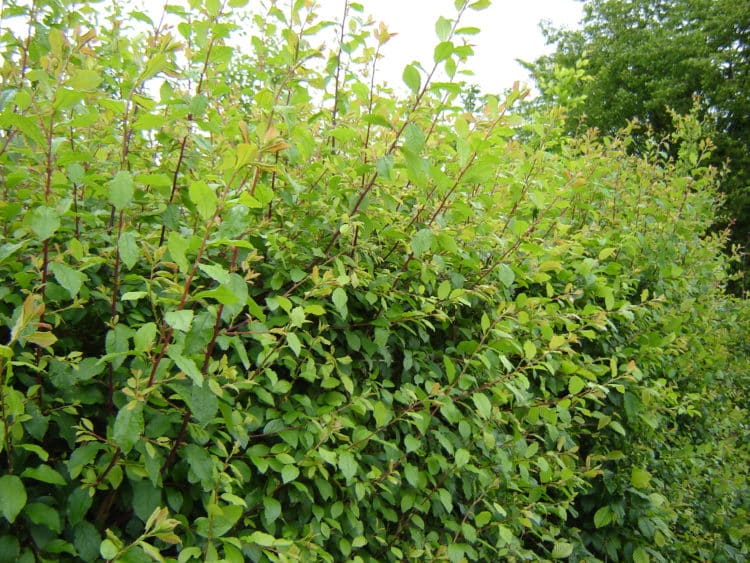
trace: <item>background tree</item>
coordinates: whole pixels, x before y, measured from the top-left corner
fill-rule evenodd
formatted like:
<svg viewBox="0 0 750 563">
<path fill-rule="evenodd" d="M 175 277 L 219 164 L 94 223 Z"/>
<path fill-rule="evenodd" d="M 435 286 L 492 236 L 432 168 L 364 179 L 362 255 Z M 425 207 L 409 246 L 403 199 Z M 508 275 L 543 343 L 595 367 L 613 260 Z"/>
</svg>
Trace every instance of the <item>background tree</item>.
<svg viewBox="0 0 750 563">
<path fill-rule="evenodd" d="M 574 131 L 584 125 L 596 127 L 605 133 L 612 133 L 634 118 L 653 130 L 656 136 L 666 137 L 673 128 L 670 108 L 681 114 L 689 111 L 697 96 L 700 100 L 703 118 L 713 130 L 716 148 L 712 162 L 720 167 L 729 162 L 728 172 L 721 184 L 727 195 L 726 210 L 727 220 L 734 221 L 732 241 L 746 246 L 750 229 L 750 155 L 747 150 L 747 140 L 750 136 L 750 99 L 748 95 L 750 62 L 750 3 L 731 0 L 591 0 L 586 3 L 582 29 L 573 31 L 545 29 L 546 38 L 557 46 L 557 51 L 527 66 L 532 70 L 544 98 L 557 101 L 555 85 L 560 68 L 576 69 L 582 60 L 587 60 L 586 77 L 577 75 L 581 103 L 569 108 L 568 130 Z"/>
</svg>

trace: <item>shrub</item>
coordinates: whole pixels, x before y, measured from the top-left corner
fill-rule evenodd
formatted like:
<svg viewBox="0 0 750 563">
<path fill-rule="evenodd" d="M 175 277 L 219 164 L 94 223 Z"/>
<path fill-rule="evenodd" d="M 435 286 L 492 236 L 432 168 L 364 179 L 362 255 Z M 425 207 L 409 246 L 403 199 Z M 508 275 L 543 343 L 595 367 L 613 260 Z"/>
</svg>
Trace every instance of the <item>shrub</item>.
<svg viewBox="0 0 750 563">
<path fill-rule="evenodd" d="M 6 4 L 4 17 L 25 16 L 30 22 L 28 39 L 5 30 L 0 146 L 3 240 L 0 247 L 1 395 L 0 559 L 11 560 L 356 560 L 662 559 L 668 558 L 708 515 L 685 515 L 681 502 L 698 510 L 707 497 L 727 515 L 711 535 L 694 541 L 738 558 L 748 551 L 740 497 L 714 490 L 725 469 L 708 467 L 720 460 L 746 470 L 747 451 L 736 425 L 744 424 L 740 372 L 748 341 L 724 318 L 742 305 L 723 297 L 722 237 L 708 235 L 714 198 L 711 170 L 700 168 L 701 140 L 687 135 L 685 160 L 628 156 L 622 139 L 561 139 L 555 114 L 526 123 L 512 109 L 526 93 L 516 87 L 504 100 L 489 95 L 481 112 L 465 112 L 457 77 L 471 51 L 460 16 L 487 3 L 458 1 L 455 18 L 438 20 L 434 65 L 449 81 L 414 63 L 404 69 L 405 95 L 376 84 L 379 48 L 391 35 L 363 19 L 360 5 L 348 4 L 338 49 L 329 55 L 310 44 L 325 26 L 310 3 L 297 1 L 286 12 L 274 3 L 255 16 L 212 0 L 167 8 L 172 26 L 114 7 Z M 701 450 L 693 473 L 679 468 L 689 442 L 717 438 L 724 451 Z M 673 497 L 698 471 L 711 481 Z"/>
</svg>

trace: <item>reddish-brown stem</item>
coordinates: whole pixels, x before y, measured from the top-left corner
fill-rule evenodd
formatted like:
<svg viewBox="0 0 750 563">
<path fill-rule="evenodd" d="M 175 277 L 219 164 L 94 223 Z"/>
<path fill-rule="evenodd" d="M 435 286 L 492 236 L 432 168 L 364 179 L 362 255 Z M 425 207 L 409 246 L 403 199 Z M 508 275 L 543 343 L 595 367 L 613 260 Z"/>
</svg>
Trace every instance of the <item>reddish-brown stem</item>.
<svg viewBox="0 0 750 563">
<path fill-rule="evenodd" d="M 174 463 L 178 450 L 184 438 L 191 415 L 191 411 L 186 410 L 183 417 L 180 429 L 166 460 L 160 469 L 160 473 L 164 474 L 169 467 Z"/>
</svg>

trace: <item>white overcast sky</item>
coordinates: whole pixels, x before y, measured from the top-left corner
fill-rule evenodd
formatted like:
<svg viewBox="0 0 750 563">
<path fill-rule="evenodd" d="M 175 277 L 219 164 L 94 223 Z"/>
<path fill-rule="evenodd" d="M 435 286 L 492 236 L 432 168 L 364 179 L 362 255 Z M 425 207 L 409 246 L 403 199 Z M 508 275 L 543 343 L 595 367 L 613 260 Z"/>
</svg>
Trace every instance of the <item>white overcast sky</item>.
<svg viewBox="0 0 750 563">
<path fill-rule="evenodd" d="M 498 93 L 511 86 L 514 81 L 530 82 L 525 69 L 516 63 L 516 59 L 533 60 L 551 49 L 546 45 L 539 26 L 541 20 L 549 20 L 557 27 L 576 28 L 582 16 L 582 3 L 578 0 L 494 0 L 490 7 L 482 11 L 467 10 L 461 21 L 462 25 L 480 27 L 481 33 L 469 38 L 475 49 L 475 56 L 468 66 L 475 72 L 475 76 L 466 78 L 468 83 L 477 82 L 484 92 Z M 434 25 L 439 15 L 451 19 L 456 15 L 453 0 L 358 0 L 365 6 L 365 12 L 373 15 L 375 21 L 383 21 L 391 32 L 399 33 L 382 48 L 384 59 L 378 74 L 392 85 L 400 83 L 403 66 L 417 59 L 427 69 L 431 68 L 433 50 L 438 41 Z M 340 14 L 345 0 L 320 0 L 321 14 Z"/>
<path fill-rule="evenodd" d="M 467 66 L 476 74 L 464 79 L 469 83 L 477 83 L 485 93 L 499 93 L 512 85 L 514 81 L 529 82 L 529 77 L 523 67 L 516 63 L 516 59 L 533 60 L 550 49 L 545 43 L 539 25 L 542 20 L 549 20 L 557 27 L 576 28 L 582 16 L 582 0 L 493 0 L 491 7 L 481 11 L 467 10 L 461 21 L 461 26 L 473 26 L 482 29 L 481 34 L 468 37 L 475 50 L 475 55 Z M 435 22 L 439 15 L 451 19 L 457 15 L 453 0 L 357 0 L 364 5 L 365 14 L 371 14 L 376 22 L 384 22 L 391 33 L 398 33 L 382 49 L 383 59 L 378 68 L 377 80 L 398 88 L 404 88 L 401 77 L 405 65 L 416 60 L 426 69 L 431 69 L 433 50 L 438 41 L 435 32 Z M 143 9 L 158 21 L 165 0 L 116 0 L 127 9 Z M 342 15 L 344 0 L 317 0 L 319 15 L 325 19 L 338 20 Z M 257 0 L 250 0 L 248 6 L 252 8 Z M 279 0 L 282 5 L 290 0 Z M 19 25 L 23 26 L 21 21 L 14 21 Z M 182 0 L 167 0 L 178 3 Z"/>
</svg>

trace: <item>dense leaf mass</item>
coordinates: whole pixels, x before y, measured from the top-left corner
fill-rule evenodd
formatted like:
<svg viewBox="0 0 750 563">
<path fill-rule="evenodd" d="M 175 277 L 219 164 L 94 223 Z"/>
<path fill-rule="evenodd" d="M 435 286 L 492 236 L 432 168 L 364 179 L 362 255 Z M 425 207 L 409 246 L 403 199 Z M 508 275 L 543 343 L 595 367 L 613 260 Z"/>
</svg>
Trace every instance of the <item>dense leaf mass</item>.
<svg viewBox="0 0 750 563">
<path fill-rule="evenodd" d="M 674 159 L 655 141 L 633 156 L 629 136 L 566 138 L 561 110 L 524 117 L 515 108 L 526 93 L 517 87 L 502 99 L 489 95 L 475 113 L 463 108 L 460 75 L 472 50 L 460 16 L 489 2 L 456 0 L 456 13 L 437 20 L 434 64 L 406 66 L 403 89 L 378 85 L 379 50 L 391 33 L 370 23 L 359 4 L 345 1 L 339 23 L 319 20 L 313 2 L 261 3 L 244 13 L 241 0 L 167 5 L 164 20 L 115 6 L 10 2 L 3 4 L 3 20 L 29 24 L 3 26 L 0 113 L 0 216 L 0 561 L 504 561 L 568 559 L 579 561 L 742 561 L 748 556 L 748 306 L 726 295 L 725 235 L 711 231 L 716 200 L 715 171 L 705 164 L 710 148 L 694 115 L 675 118 L 680 154 Z M 335 31 L 332 51 L 316 46 L 325 31 Z"/>
</svg>

